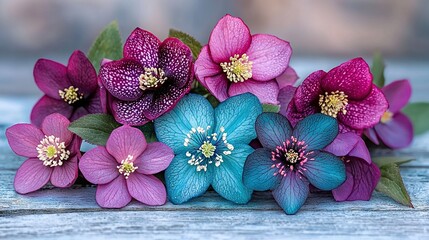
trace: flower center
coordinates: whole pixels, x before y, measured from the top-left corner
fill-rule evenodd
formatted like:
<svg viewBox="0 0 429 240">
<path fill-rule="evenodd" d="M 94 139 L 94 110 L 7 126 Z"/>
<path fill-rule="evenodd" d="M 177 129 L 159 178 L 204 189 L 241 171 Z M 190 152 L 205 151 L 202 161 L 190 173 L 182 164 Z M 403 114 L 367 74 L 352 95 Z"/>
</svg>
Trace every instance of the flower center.
<svg viewBox="0 0 429 240">
<path fill-rule="evenodd" d="M 380 122 L 384 124 L 390 122 L 393 116 L 393 113 L 387 110 L 387 111 L 384 112 L 381 118 Z"/>
<path fill-rule="evenodd" d="M 326 91 L 324 95 L 319 95 L 319 105 L 321 108 L 321 113 L 336 118 L 338 113 L 341 111 L 344 114 L 348 113 L 347 112 L 346 107 L 348 104 L 348 97 L 344 92 L 340 91 L 337 90 L 337 91 L 329 93 L 327 92 Z"/>
<path fill-rule="evenodd" d="M 120 174 L 124 175 L 125 179 L 128 179 L 129 175 L 134 172 L 135 172 L 136 169 L 138 169 L 138 167 L 134 165 L 132 159 L 133 161 L 133 157 L 132 155 L 128 155 L 127 158 L 121 161 L 121 165 L 118 165 L 117 167 Z"/>
<path fill-rule="evenodd" d="M 143 90 L 150 89 L 155 89 L 162 85 L 167 79 L 168 78 L 164 76 L 165 72 L 160 68 L 155 68 L 151 67 L 153 68 L 144 68 L 144 73 L 140 75 L 139 80 L 140 84 L 139 88 Z"/>
<path fill-rule="evenodd" d="M 292 136 L 284 142 L 279 146 L 277 146 L 275 150 L 271 152 L 272 155 L 271 160 L 275 162 L 270 168 L 277 168 L 277 172 L 274 173 L 274 176 L 279 175 L 286 176 L 288 172 L 296 171 L 302 174 L 306 169 L 302 166 L 309 160 L 314 160 L 310 156 L 314 151 L 306 151 L 307 146 L 304 141 L 299 141 L 293 136 Z"/>
<path fill-rule="evenodd" d="M 211 126 L 207 126 L 206 128 L 199 127 L 191 129 L 187 134 L 184 140 L 184 146 L 190 149 L 186 153 L 186 157 L 189 157 L 188 164 L 196 167 L 196 171 L 207 171 L 208 165 L 214 163 L 215 167 L 219 167 L 223 161 L 223 157 L 231 154 L 235 147 L 227 141 L 227 134 L 225 131 L 224 127 L 220 127 L 220 133 L 211 133 Z"/>
<path fill-rule="evenodd" d="M 245 54 L 242 54 L 241 58 L 239 54 L 236 54 L 232 57 L 230 57 L 230 62 L 228 62 L 220 63 L 220 65 L 230 81 L 235 83 L 239 82 L 243 82 L 248 79 L 252 77 L 252 61 L 249 61 L 249 57 Z"/>
<path fill-rule="evenodd" d="M 70 155 L 70 151 L 66 149 L 65 142 L 60 142 L 60 139 L 52 135 L 48 136 L 45 136 L 45 138 L 41 140 L 39 145 L 37 145 L 36 149 L 38 153 L 38 158 L 42 161 L 43 161 L 44 166 L 48 166 L 53 167 L 58 166 L 62 166 L 64 161 L 68 159 Z"/>
<path fill-rule="evenodd" d="M 79 94 L 79 88 L 75 88 L 74 86 L 70 86 L 69 88 L 65 88 L 64 90 L 59 90 L 59 96 L 66 102 L 71 105 L 72 104 L 82 99 L 83 99 L 83 94 Z"/>
</svg>

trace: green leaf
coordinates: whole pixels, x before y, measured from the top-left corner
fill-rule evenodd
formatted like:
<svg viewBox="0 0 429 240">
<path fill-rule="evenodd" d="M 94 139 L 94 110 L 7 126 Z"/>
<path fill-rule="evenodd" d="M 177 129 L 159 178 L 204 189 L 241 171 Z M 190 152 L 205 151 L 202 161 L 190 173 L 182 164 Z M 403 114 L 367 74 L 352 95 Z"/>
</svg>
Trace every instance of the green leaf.
<svg viewBox="0 0 429 240">
<path fill-rule="evenodd" d="M 263 113 L 264 112 L 271 112 L 278 113 L 280 111 L 280 107 L 279 105 L 267 104 L 262 104 Z"/>
<path fill-rule="evenodd" d="M 118 25 L 117 21 L 113 21 L 102 31 L 93 43 L 89 51 L 88 56 L 89 59 L 97 71 L 99 70 L 102 59 L 105 58 L 115 60 L 122 58 L 122 43 Z"/>
<path fill-rule="evenodd" d="M 154 128 L 154 124 L 153 122 L 149 122 L 142 126 L 136 127 L 141 130 L 145 136 L 147 142 L 150 143 L 150 142 L 154 142 L 158 141 L 156 136 Z"/>
<path fill-rule="evenodd" d="M 188 34 L 174 29 L 170 29 L 169 32 L 169 36 L 172 37 L 178 38 L 180 40 L 190 48 L 192 52 L 194 58 L 195 60 L 198 56 L 201 50 L 202 46 L 200 42 L 199 42 L 193 37 Z"/>
<path fill-rule="evenodd" d="M 394 163 L 398 165 L 400 165 L 411 161 L 415 159 L 413 157 L 405 156 L 387 156 L 385 157 L 373 157 L 372 160 L 378 167 L 381 167 L 390 164 Z"/>
<path fill-rule="evenodd" d="M 413 207 L 410 197 L 404 185 L 400 172 L 399 168 L 396 164 L 393 163 L 382 166 L 380 169 L 381 173 L 381 177 L 379 182 L 376 188 L 376 190 L 385 194 L 397 202 L 406 206 Z"/>
<path fill-rule="evenodd" d="M 402 111 L 404 113 L 410 118 L 413 124 L 414 132 L 415 135 L 421 134 L 429 130 L 429 103 L 423 102 L 417 102 L 415 103 L 411 103 L 406 106 Z"/>
<path fill-rule="evenodd" d="M 219 104 L 220 102 L 212 95 L 210 94 L 206 97 L 207 99 L 211 104 L 213 108 L 217 107 Z"/>
<path fill-rule="evenodd" d="M 104 146 L 106 143 L 108 138 L 113 130 L 121 125 L 114 120 L 113 116 L 105 114 L 89 114 L 71 123 L 69 127 L 69 130 L 81 137 L 84 140 L 91 144 L 100 145 Z"/>
<path fill-rule="evenodd" d="M 383 87 L 385 83 L 384 70 L 385 67 L 383 59 L 380 53 L 375 53 L 373 57 L 373 63 L 371 69 L 371 71 L 373 75 L 373 83 L 380 88 L 382 88 Z"/>
</svg>

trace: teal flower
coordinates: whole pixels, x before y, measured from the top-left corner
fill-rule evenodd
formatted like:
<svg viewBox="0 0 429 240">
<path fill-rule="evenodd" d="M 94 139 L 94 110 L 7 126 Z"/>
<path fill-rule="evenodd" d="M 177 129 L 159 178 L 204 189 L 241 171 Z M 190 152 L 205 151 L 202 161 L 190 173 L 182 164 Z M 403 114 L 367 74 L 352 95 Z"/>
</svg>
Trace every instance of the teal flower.
<svg viewBox="0 0 429 240">
<path fill-rule="evenodd" d="M 250 200 L 252 191 L 243 185 L 242 180 L 243 167 L 247 156 L 253 152 L 253 148 L 248 145 L 252 139 L 256 138 L 256 132 L 254 127 L 257 116 L 262 113 L 262 107 L 257 97 L 249 93 L 245 93 L 230 98 L 223 102 L 214 110 L 208 100 L 199 95 L 191 94 L 184 97 L 172 111 L 155 120 L 155 131 L 159 140 L 173 149 L 175 156 L 165 173 L 167 191 L 170 201 L 177 205 L 203 194 L 211 185 L 216 192 L 226 199 L 236 203 L 246 203 Z"/>
</svg>

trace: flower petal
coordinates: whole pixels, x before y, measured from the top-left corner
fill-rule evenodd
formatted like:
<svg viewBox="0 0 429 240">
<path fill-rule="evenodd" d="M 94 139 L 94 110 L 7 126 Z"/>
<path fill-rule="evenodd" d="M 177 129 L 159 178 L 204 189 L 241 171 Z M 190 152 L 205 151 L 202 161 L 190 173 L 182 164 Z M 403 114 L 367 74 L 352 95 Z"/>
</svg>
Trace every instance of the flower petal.
<svg viewBox="0 0 429 240">
<path fill-rule="evenodd" d="M 280 76 L 285 71 L 288 66 L 292 53 L 292 49 L 289 42 L 283 40 L 271 35 L 263 34 L 257 34 L 252 36 L 252 41 L 247 53 L 249 60 L 253 62 L 252 67 L 252 78 L 256 80 L 262 81 L 266 81 L 271 80 Z"/>
<path fill-rule="evenodd" d="M 38 86 L 40 90 L 50 97 L 56 99 L 61 99 L 59 94 L 59 90 L 62 90 L 69 87 L 70 83 L 67 74 L 67 68 L 63 65 L 59 63 L 46 59 L 39 59 L 35 64 L 33 73 L 36 85 Z"/>
<path fill-rule="evenodd" d="M 174 157 L 174 153 L 172 149 L 166 145 L 160 142 L 147 143 L 148 144 L 144 152 L 135 160 L 134 165 L 138 167 L 137 172 L 144 174 L 153 174 L 158 173 L 166 169 L 169 165 Z"/>
<path fill-rule="evenodd" d="M 356 58 L 348 61 L 334 68 L 328 72 L 321 82 L 322 89 L 326 92 L 334 92 L 338 90 L 344 92 L 348 96 L 349 100 L 359 100 L 365 98 L 371 91 L 372 85 L 372 75 L 369 67 L 365 60 L 361 58 Z"/>
<path fill-rule="evenodd" d="M 220 66 L 220 65 L 214 62 L 213 61 L 211 57 L 210 52 L 208 45 L 204 45 L 206 46 L 202 47 L 201 51 L 197 59 L 196 59 L 194 67 L 195 73 L 196 78 L 200 81 L 200 83 L 206 86 L 205 79 L 207 77 L 209 77 L 217 75 L 223 72 Z"/>
<path fill-rule="evenodd" d="M 29 158 L 23 163 L 17 171 L 14 181 L 14 185 L 15 191 L 21 194 L 26 194 L 38 190 L 48 183 L 52 172 L 52 168 L 44 166 L 42 161 L 36 158 Z"/>
<path fill-rule="evenodd" d="M 263 113 L 258 116 L 255 125 L 257 136 L 263 147 L 269 150 L 275 150 L 277 146 L 281 146 L 292 134 L 292 128 L 288 120 L 283 116 L 279 114 L 273 113 Z"/>
<path fill-rule="evenodd" d="M 248 202 L 251 198 L 252 190 L 246 187 L 243 183 L 243 169 L 246 158 L 255 150 L 248 145 L 244 144 L 239 144 L 235 146 L 235 148 L 230 155 L 223 155 L 223 162 L 219 166 L 214 168 L 214 174 L 212 184 L 214 190 L 218 193 L 224 198 L 238 204 L 244 204 Z"/>
<path fill-rule="evenodd" d="M 398 112 L 404 107 L 405 107 L 410 99 L 412 91 L 411 85 L 409 81 L 410 80 L 399 80 L 391 83 L 387 85 L 382 88 L 382 91 L 386 98 L 389 104 L 389 111 L 394 113 Z"/>
<path fill-rule="evenodd" d="M 293 98 L 297 88 L 292 86 L 287 86 L 285 87 L 280 89 L 279 92 L 278 96 L 278 100 L 280 104 L 280 109 L 279 113 L 283 115 L 283 116 L 287 116 L 287 110 L 289 105 Z"/>
<path fill-rule="evenodd" d="M 321 88 L 320 83 L 323 78 L 326 74 L 324 71 L 320 70 L 310 74 L 297 89 L 295 93 L 294 101 L 296 108 L 299 112 L 303 112 L 311 106 L 318 106 L 319 96 L 323 91 Z"/>
<path fill-rule="evenodd" d="M 228 97 L 228 81 L 225 74 L 220 74 L 213 76 L 209 76 L 205 78 L 205 85 L 212 95 L 213 95 L 221 102 L 227 99 Z"/>
<path fill-rule="evenodd" d="M 277 163 L 271 160 L 271 152 L 264 148 L 257 149 L 247 157 L 244 167 L 243 174 L 243 181 L 244 185 L 250 189 L 258 191 L 264 191 L 271 190 L 275 188 L 279 185 L 281 180 L 280 175 L 274 175 L 278 169 L 271 166 Z"/>
<path fill-rule="evenodd" d="M 74 106 L 70 105 L 63 100 L 58 100 L 50 97 L 46 95 L 44 95 L 33 107 L 30 117 L 32 124 L 33 124 L 40 127 L 44 118 L 51 114 L 55 113 L 59 113 L 69 119 L 72 115 L 74 110 Z"/>
<path fill-rule="evenodd" d="M 412 123 L 407 116 L 399 112 L 397 112 L 389 122 L 385 123 L 381 123 L 377 124 L 374 128 L 379 138 L 384 144 L 390 148 L 395 149 L 403 148 L 409 146 L 413 139 L 413 127 Z"/>
<path fill-rule="evenodd" d="M 306 200 L 308 196 L 309 192 L 309 183 L 297 173 L 289 173 L 283 178 L 280 184 L 272 193 L 276 201 L 279 205 L 285 212 L 287 214 L 295 214 L 302 206 Z"/>
<path fill-rule="evenodd" d="M 346 133 L 341 133 L 337 135 L 337 136 L 332 143 L 327 146 L 324 150 L 333 154 L 337 156 L 344 156 L 348 155 L 350 151 L 354 148 L 360 138 L 359 136 L 354 133 L 350 132 Z"/>
<path fill-rule="evenodd" d="M 241 55 L 247 51 L 250 45 L 252 40 L 249 29 L 245 23 L 239 18 L 233 17 L 228 14 L 221 18 L 218 22 L 212 31 L 208 43 L 213 60 L 217 63 L 228 62 L 229 58 L 237 54 Z"/>
<path fill-rule="evenodd" d="M 42 125 L 42 129 L 43 133 L 47 136 L 51 136 L 52 135 L 59 138 L 61 142 L 65 142 L 65 144 L 67 147 L 70 143 L 73 137 L 73 133 L 67 129 L 69 128 L 70 122 L 67 118 L 62 115 L 58 113 L 55 113 L 48 116 L 43 120 Z"/>
<path fill-rule="evenodd" d="M 63 165 L 54 167 L 50 180 L 52 184 L 53 185 L 57 187 L 64 188 L 72 186 L 75 182 L 78 176 L 78 156 L 75 156 L 63 162 Z"/>
<path fill-rule="evenodd" d="M 105 113 L 104 109 L 103 108 L 103 104 L 105 104 L 106 100 L 106 95 L 101 93 L 103 92 L 99 89 L 97 89 L 87 100 L 86 98 L 87 103 L 85 107 L 85 108 L 90 114 L 99 113 Z"/>
<path fill-rule="evenodd" d="M 336 188 L 344 182 L 346 178 L 346 170 L 343 162 L 337 157 L 332 154 L 324 152 L 319 152 L 314 155 L 314 160 L 307 161 L 303 166 L 305 169 L 303 172 L 312 185 L 319 189 L 324 190 L 331 190 Z"/>
<path fill-rule="evenodd" d="M 229 96 L 233 96 L 249 92 L 257 96 L 261 103 L 273 104 L 276 105 L 279 103 L 277 99 L 279 91 L 279 89 L 276 81 L 274 80 L 262 82 L 250 79 L 244 82 L 240 82 L 231 84 L 228 91 Z"/>
<path fill-rule="evenodd" d="M 219 104 L 215 110 L 215 121 L 216 123 L 215 132 L 219 133 L 221 127 L 224 127 L 226 134 L 227 132 L 228 141 L 235 143 L 243 143 L 247 144 L 256 137 L 255 124 L 257 116 L 262 113 L 262 107 L 257 97 L 249 93 L 234 96 Z"/>
<path fill-rule="evenodd" d="M 143 30 L 137 27 L 130 35 L 126 41 L 124 45 L 123 54 L 124 58 L 133 59 L 137 61 L 144 67 L 149 68 L 158 66 L 158 50 L 161 43 L 159 39 L 151 33 L 147 31 Z"/>
<path fill-rule="evenodd" d="M 67 70 L 68 77 L 72 86 L 79 89 L 79 93 L 83 93 L 85 97 L 87 97 L 97 90 L 97 75 L 95 70 L 93 66 L 89 60 L 82 51 L 74 51 L 70 58 L 68 63 Z"/>
<path fill-rule="evenodd" d="M 122 176 L 118 176 L 117 178 L 110 182 L 106 184 L 101 184 L 97 186 L 96 195 L 96 201 L 101 207 L 106 208 L 121 208 L 126 206 L 132 199 L 131 195 L 129 193 L 127 188 L 126 179 Z"/>
<path fill-rule="evenodd" d="M 108 139 L 106 145 L 106 149 L 116 160 L 119 164 L 123 160 L 127 159 L 128 155 L 133 157 L 133 161 L 142 154 L 142 152 L 146 149 L 147 143 L 144 135 L 139 129 L 125 125 L 120 127 L 113 130 Z"/>
<path fill-rule="evenodd" d="M 360 101 L 350 101 L 346 107 L 347 112 L 345 115 L 340 112 L 338 116 L 338 121 L 353 129 L 363 129 L 372 127 L 380 121 L 381 117 L 388 107 L 388 104 L 382 92 L 374 85 L 370 94 L 364 99 Z"/>
<path fill-rule="evenodd" d="M 276 80 L 279 86 L 279 89 L 286 88 L 284 87 L 292 86 L 296 83 L 299 78 L 296 72 L 292 67 L 288 66 L 286 69 L 280 76 L 276 77 Z"/>
<path fill-rule="evenodd" d="M 374 129 L 375 128 L 367 128 L 369 129 L 365 129 L 364 133 L 366 137 L 371 140 L 374 144 L 379 145 L 379 141 L 376 133 Z"/>
<path fill-rule="evenodd" d="M 214 112 L 211 105 L 203 96 L 195 94 L 189 94 L 182 98 L 182 99 L 173 110 L 165 114 L 154 121 L 156 134 L 158 139 L 172 148 L 175 153 L 185 152 L 186 148 L 184 145 L 184 140 L 191 129 L 194 128 L 201 127 L 205 129 L 208 125 L 213 127 Z"/>
<path fill-rule="evenodd" d="M 108 153 L 105 147 L 99 146 L 90 150 L 84 154 L 80 160 L 79 164 L 79 168 L 82 173 L 86 179 L 90 182 L 94 184 L 106 184 L 112 181 L 120 175 L 117 168 L 118 164 L 115 158 Z"/>
<path fill-rule="evenodd" d="M 103 84 L 106 88 L 114 97 L 124 101 L 134 101 L 138 99 L 142 96 L 143 92 L 140 88 L 140 83 L 139 79 L 140 75 L 144 73 L 144 69 L 137 61 L 129 59 L 123 59 L 116 61 L 112 61 L 105 64 L 100 68 L 99 76 Z"/>
<path fill-rule="evenodd" d="M 35 126 L 31 124 L 15 124 L 7 129 L 5 133 L 9 144 L 12 150 L 18 155 L 26 157 L 37 157 L 38 153 L 36 149 L 37 145 L 39 145 L 41 140 L 45 137 L 42 131 Z"/>
<path fill-rule="evenodd" d="M 127 184 L 128 190 L 132 197 L 141 202 L 147 205 L 156 206 L 165 204 L 166 200 L 166 190 L 164 184 L 157 178 L 151 175 L 147 175 L 135 173 L 132 173 L 127 180 Z"/>
<path fill-rule="evenodd" d="M 181 153 L 175 157 L 172 161 L 170 165 L 165 172 L 165 181 L 169 200 L 174 204 L 180 204 L 186 202 L 192 198 L 200 196 L 205 193 L 209 186 L 212 180 L 212 170 L 209 164 L 209 169 L 206 171 L 197 171 L 195 166 L 191 166 L 188 162 L 189 158 L 185 156 L 185 153 Z"/>
<path fill-rule="evenodd" d="M 193 58 L 192 53 L 188 46 L 186 45 L 178 39 L 174 38 L 167 38 L 161 45 L 159 51 L 159 67 L 161 67 L 165 73 L 166 78 L 167 76 L 167 81 L 171 81 L 174 86 L 181 88 L 185 86 L 189 80 L 191 72 L 193 71 L 193 63 L 192 65 Z"/>
<path fill-rule="evenodd" d="M 112 113 L 116 121 L 120 123 L 135 126 L 140 126 L 150 121 L 149 119 L 144 116 L 144 112 L 149 106 L 151 102 L 151 98 L 143 97 L 136 101 L 131 101 L 131 102 L 114 99 L 111 102 Z"/>
<path fill-rule="evenodd" d="M 318 113 L 309 116 L 298 122 L 295 127 L 292 135 L 300 141 L 304 141 L 307 146 L 307 151 L 316 150 L 322 149 L 331 143 L 336 137 L 338 133 L 338 124 L 335 118 L 322 114 Z"/>
</svg>

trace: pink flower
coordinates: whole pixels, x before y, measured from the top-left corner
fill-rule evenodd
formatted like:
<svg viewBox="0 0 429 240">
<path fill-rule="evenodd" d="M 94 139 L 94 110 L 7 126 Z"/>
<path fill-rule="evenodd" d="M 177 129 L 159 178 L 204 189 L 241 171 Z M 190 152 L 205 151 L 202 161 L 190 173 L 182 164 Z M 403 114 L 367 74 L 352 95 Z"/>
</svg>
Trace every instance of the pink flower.
<svg viewBox="0 0 429 240">
<path fill-rule="evenodd" d="M 45 94 L 34 106 L 31 113 L 31 122 L 39 127 L 45 117 L 53 113 L 59 113 L 66 116 L 71 122 L 89 113 L 103 113 L 101 96 L 97 81 L 97 77 L 95 69 L 85 55 L 80 51 L 75 51 L 70 57 L 67 67 L 61 64 L 47 59 L 39 59 L 34 66 L 34 78 L 37 85 L 41 91 Z"/>
<path fill-rule="evenodd" d="M 80 149 L 81 139 L 67 129 L 70 123 L 63 115 L 56 113 L 48 116 L 44 119 L 41 125 L 41 129 L 32 124 L 17 124 L 7 129 L 6 134 L 11 149 L 18 155 L 29 158 L 20 166 L 15 176 L 14 185 L 16 191 L 21 194 L 29 193 L 40 189 L 50 181 L 52 185 L 63 188 L 69 187 L 74 183 L 78 176 L 78 161 L 81 156 Z"/>
<path fill-rule="evenodd" d="M 248 27 L 241 19 L 226 15 L 216 25 L 211 34 L 208 45 L 203 47 L 199 56 L 195 63 L 195 74 L 197 78 L 219 101 L 223 101 L 229 97 L 248 92 L 250 92 L 257 96 L 262 103 L 278 104 L 277 98 L 279 87 L 275 79 L 285 72 L 288 66 L 292 51 L 289 43 L 274 36 L 263 34 L 251 35 Z"/>
<path fill-rule="evenodd" d="M 93 184 L 97 184 L 96 201 L 101 207 L 108 208 L 121 208 L 127 205 L 133 198 L 147 205 L 163 205 L 166 201 L 166 189 L 162 182 L 153 175 L 167 168 L 174 157 L 174 153 L 167 145 L 157 142 L 147 144 L 143 133 L 138 129 L 125 125 L 114 130 L 111 134 L 107 142 L 106 147 L 99 146 L 89 151 L 83 155 L 79 165 L 81 171 L 85 178 Z"/>
<path fill-rule="evenodd" d="M 296 90 L 294 97 L 290 102 L 287 109 L 286 114 L 291 123 L 294 125 L 300 120 L 309 115 L 319 112 L 336 118 L 340 124 L 340 133 L 352 131 L 361 134 L 364 129 L 372 127 L 379 122 L 383 113 L 387 110 L 388 104 L 386 99 L 382 92 L 372 82 L 372 76 L 368 64 L 361 58 L 355 58 L 344 63 L 334 68 L 327 73 L 321 70 L 310 74 Z"/>
</svg>

